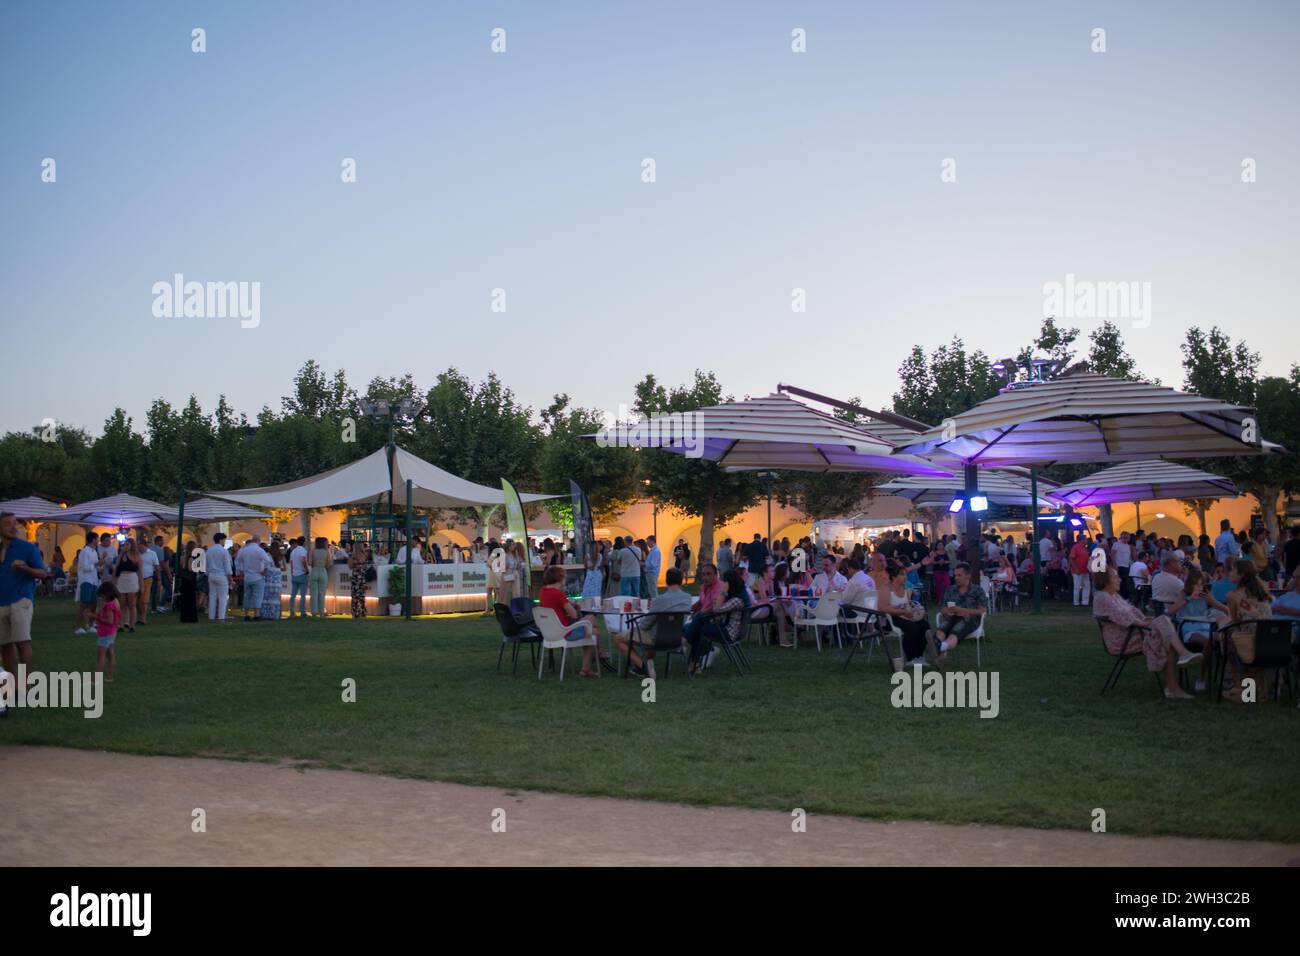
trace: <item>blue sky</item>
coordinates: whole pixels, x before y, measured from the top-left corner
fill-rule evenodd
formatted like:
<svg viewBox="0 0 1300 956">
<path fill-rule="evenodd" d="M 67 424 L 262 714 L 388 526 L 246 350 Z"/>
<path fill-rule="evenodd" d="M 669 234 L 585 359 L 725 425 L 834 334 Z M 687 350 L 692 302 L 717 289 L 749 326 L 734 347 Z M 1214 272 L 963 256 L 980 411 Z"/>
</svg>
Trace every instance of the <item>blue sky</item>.
<svg viewBox="0 0 1300 956">
<path fill-rule="evenodd" d="M 346 370 L 352 384 L 410 371 L 424 386 L 451 364 L 477 379 L 494 370 L 535 408 L 563 389 L 581 404 L 613 411 L 647 370 L 674 384 L 707 367 L 735 394 L 765 394 L 781 381 L 884 405 L 910 346 L 937 346 L 957 334 L 996 357 L 1032 338 L 1043 313 L 1043 283 L 1078 279 L 1151 283 L 1150 326 L 1120 323 L 1143 372 L 1180 384 L 1179 343 L 1187 326 L 1217 324 L 1262 352 L 1265 372 L 1282 373 L 1300 357 L 1296 342 L 1300 5 L 1292 3 L 485 3 L 7 3 L 0 5 L 0 254 L 6 370 L 0 429 L 25 428 L 47 417 L 97 431 L 115 404 L 137 419 L 157 396 L 179 404 L 193 391 L 208 410 L 222 391 L 249 415 L 279 399 L 303 359 Z M 180 272 L 189 280 L 260 282 L 260 326 L 243 330 L 237 320 L 153 317 L 151 286 Z M 191 53 L 191 28 L 206 29 L 207 53 Z M 807 30 L 807 53 L 790 52 L 793 28 Z M 357 160 L 357 183 L 340 182 L 344 157 Z M 490 52 L 494 27 L 506 29 L 507 53 Z M 57 160 L 57 183 L 41 182 L 43 158 Z M 507 313 L 491 312 L 492 289 L 506 289 Z M 791 313 L 792 289 L 806 289 L 807 312 Z M 1095 27 L 1106 29 L 1106 53 L 1089 50 Z M 944 159 L 956 159 L 957 182 L 940 182 Z M 643 158 L 655 159 L 657 182 L 641 182 Z M 1257 162 L 1257 182 L 1241 182 L 1241 161 Z"/>
</svg>

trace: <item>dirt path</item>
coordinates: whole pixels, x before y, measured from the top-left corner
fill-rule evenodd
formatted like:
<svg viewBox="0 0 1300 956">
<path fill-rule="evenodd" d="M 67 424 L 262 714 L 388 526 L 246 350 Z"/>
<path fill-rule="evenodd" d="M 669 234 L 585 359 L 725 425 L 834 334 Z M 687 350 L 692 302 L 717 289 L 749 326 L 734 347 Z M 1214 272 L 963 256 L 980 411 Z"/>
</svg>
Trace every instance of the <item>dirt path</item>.
<svg viewBox="0 0 1300 956">
<path fill-rule="evenodd" d="M 396 779 L 359 773 L 216 760 L 142 756 L 50 748 L 2 747 L 0 765 L 6 800 L 0 814 L 0 841 L 7 865 L 337 865 L 688 864 L 895 865 L 899 864 L 1262 865 L 1300 864 L 1300 845 L 1125 836 L 1001 827 L 910 822 L 879 823 L 829 816 L 810 816 L 805 833 L 793 833 L 789 813 L 558 795 Z M 206 810 L 206 833 L 191 831 L 194 808 Z M 499 808 L 505 811 L 506 832 L 492 832 L 493 814 Z"/>
</svg>

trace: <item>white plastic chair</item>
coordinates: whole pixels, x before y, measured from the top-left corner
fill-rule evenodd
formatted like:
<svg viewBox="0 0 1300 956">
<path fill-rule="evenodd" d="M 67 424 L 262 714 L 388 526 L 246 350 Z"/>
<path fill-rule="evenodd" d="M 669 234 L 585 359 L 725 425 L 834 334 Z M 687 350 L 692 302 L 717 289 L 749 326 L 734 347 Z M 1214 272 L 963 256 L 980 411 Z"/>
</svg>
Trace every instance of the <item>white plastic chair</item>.
<svg viewBox="0 0 1300 956">
<path fill-rule="evenodd" d="M 559 680 L 563 680 L 568 649 L 572 647 L 597 647 L 598 642 L 594 626 L 590 620 L 585 618 L 571 625 L 564 625 L 553 609 L 538 606 L 533 609 L 533 619 L 542 636 L 542 653 L 539 660 L 538 676 L 541 680 L 547 650 L 562 649 Z M 571 638 L 569 635 L 582 631 L 583 636 Z"/>
<path fill-rule="evenodd" d="M 813 628 L 818 653 L 821 651 L 821 629 L 832 628 L 839 636 L 841 595 L 834 591 L 818 597 L 816 606 L 809 612 L 805 610 L 803 615 L 793 618 L 795 642 L 797 648 L 801 629 Z"/>
<path fill-rule="evenodd" d="M 975 629 L 968 635 L 960 640 L 961 642 L 974 641 L 976 646 L 977 662 L 977 669 L 982 668 L 982 658 L 981 651 L 985 636 L 984 625 L 988 612 L 986 608 L 985 613 L 981 615 Z M 939 629 L 939 618 L 943 615 L 944 607 L 936 611 L 934 619 L 934 629 L 937 635 Z"/>
</svg>

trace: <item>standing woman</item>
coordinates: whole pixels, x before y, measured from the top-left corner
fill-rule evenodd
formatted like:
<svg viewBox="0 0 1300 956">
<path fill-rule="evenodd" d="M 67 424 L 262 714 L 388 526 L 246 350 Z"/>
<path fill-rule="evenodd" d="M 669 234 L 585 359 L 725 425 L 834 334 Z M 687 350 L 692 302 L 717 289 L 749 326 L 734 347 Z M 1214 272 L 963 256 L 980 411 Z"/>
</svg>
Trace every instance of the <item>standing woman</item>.
<svg viewBox="0 0 1300 956">
<path fill-rule="evenodd" d="M 198 577 L 191 564 L 197 544 L 193 540 L 185 542 L 177 578 L 179 585 L 179 603 L 180 619 L 182 623 L 197 623 L 198 617 L 197 597 L 198 591 Z"/>
<path fill-rule="evenodd" d="M 348 562 L 350 570 L 351 600 L 351 614 L 354 619 L 366 617 L 366 573 L 367 561 L 365 547 L 359 540 L 353 546 L 352 554 Z"/>
<path fill-rule="evenodd" d="M 325 617 L 325 594 L 328 583 L 329 569 L 333 562 L 328 546 L 327 540 L 323 537 L 316 537 L 310 560 L 309 591 L 313 618 Z"/>
<path fill-rule="evenodd" d="M 521 564 L 519 554 L 520 547 L 514 540 L 504 542 L 504 569 L 501 576 L 503 588 L 507 596 L 511 600 L 520 596 L 521 580 Z"/>
<path fill-rule="evenodd" d="M 114 576 L 114 585 L 121 597 L 122 615 L 123 626 L 127 632 L 134 632 L 138 616 L 138 604 L 137 597 L 140 591 L 140 556 L 134 539 L 128 539 L 115 567 Z"/>
<path fill-rule="evenodd" d="M 264 582 L 263 600 L 257 617 L 263 620 L 278 620 L 281 612 L 281 595 L 284 564 L 284 556 L 279 539 L 271 543 L 269 551 L 272 567 L 265 572 Z"/>
</svg>

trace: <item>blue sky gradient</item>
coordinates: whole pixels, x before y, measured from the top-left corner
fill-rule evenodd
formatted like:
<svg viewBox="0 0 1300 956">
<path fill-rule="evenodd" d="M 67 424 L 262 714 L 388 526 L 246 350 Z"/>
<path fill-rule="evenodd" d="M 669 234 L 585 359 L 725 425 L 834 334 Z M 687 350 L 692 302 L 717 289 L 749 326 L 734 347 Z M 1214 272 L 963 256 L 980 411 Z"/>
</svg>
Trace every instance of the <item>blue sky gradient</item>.
<svg viewBox="0 0 1300 956">
<path fill-rule="evenodd" d="M 6 382 L 0 429 L 26 428 L 48 417 L 97 432 L 115 404 L 137 419 L 157 396 L 179 404 L 193 391 L 209 411 L 222 391 L 249 416 L 280 398 L 303 359 L 346 370 L 353 385 L 410 371 L 425 387 L 450 364 L 477 380 L 493 370 L 535 408 L 563 389 L 581 404 L 613 411 L 647 370 L 674 384 L 707 367 L 735 394 L 767 394 L 780 380 L 882 406 L 896 388 L 896 369 L 913 343 L 931 348 L 957 335 L 997 357 L 1030 340 L 1042 317 L 1044 283 L 1066 278 L 1152 283 L 1151 325 L 1124 332 L 1142 371 L 1180 385 L 1179 343 L 1187 327 L 1218 325 L 1263 353 L 1263 371 L 1282 374 L 1297 359 L 1300 3 L 620 3 L 7 3 L 0 5 L 0 270 Z M 261 323 L 153 317 L 151 285 L 180 271 L 190 280 L 261 282 Z M 791 314 L 791 289 L 807 289 L 807 314 Z M 190 30 L 206 28 L 208 53 L 191 53 Z M 358 183 L 340 182 L 342 158 L 357 159 Z M 508 53 L 490 52 L 492 28 L 507 30 Z M 807 30 L 808 53 L 791 53 L 790 31 Z M 1107 30 L 1107 53 L 1090 52 L 1092 28 Z M 43 158 L 57 159 L 58 182 L 40 182 Z M 1242 158 L 1257 160 L 1258 182 L 1241 182 Z M 656 159 L 657 183 L 640 181 L 642 158 Z M 956 158 L 957 182 L 940 182 L 940 162 Z M 506 289 L 508 313 L 489 310 L 495 287 Z"/>
</svg>

